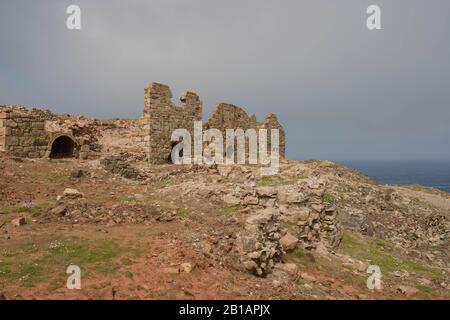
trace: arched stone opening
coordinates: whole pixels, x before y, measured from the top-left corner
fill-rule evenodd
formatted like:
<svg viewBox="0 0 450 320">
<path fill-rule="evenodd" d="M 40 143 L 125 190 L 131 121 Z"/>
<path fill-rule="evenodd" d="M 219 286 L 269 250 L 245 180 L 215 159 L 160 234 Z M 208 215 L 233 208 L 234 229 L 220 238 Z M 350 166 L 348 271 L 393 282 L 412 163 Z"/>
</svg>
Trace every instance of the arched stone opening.
<svg viewBox="0 0 450 320">
<path fill-rule="evenodd" d="M 167 159 L 167 163 L 172 164 L 174 164 L 174 162 L 172 158 L 172 151 L 174 147 L 180 143 L 181 142 L 176 142 L 176 141 L 171 143 L 171 151 L 168 156 Z M 183 156 L 183 150 L 182 148 L 179 152 L 179 157 L 182 158 Z"/>
<path fill-rule="evenodd" d="M 53 140 L 51 147 L 50 158 L 53 159 L 67 158 L 71 158 L 75 157 L 75 152 L 76 144 L 74 140 L 70 137 L 65 135 L 62 135 Z"/>
</svg>

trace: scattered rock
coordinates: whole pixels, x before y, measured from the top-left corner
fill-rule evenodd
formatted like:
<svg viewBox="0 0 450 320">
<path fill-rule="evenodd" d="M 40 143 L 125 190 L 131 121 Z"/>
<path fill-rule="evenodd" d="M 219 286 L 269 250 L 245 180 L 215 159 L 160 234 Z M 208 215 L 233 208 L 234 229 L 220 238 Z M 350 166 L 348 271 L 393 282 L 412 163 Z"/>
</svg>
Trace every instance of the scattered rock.
<svg viewBox="0 0 450 320">
<path fill-rule="evenodd" d="M 298 271 L 298 268 L 296 264 L 292 263 L 287 263 L 283 264 L 279 264 L 275 267 L 278 267 L 276 268 L 283 271 L 293 276 L 297 275 Z"/>
<path fill-rule="evenodd" d="M 188 263 L 182 263 L 180 266 L 180 272 L 190 273 L 193 269 L 193 268 L 192 264 L 187 262 Z"/>
<path fill-rule="evenodd" d="M 280 243 L 282 246 L 284 251 L 288 252 L 291 251 L 295 250 L 297 246 L 299 239 L 289 233 L 288 233 L 280 239 Z"/>
<path fill-rule="evenodd" d="M 70 175 L 71 175 L 72 178 L 81 178 L 84 174 L 83 170 L 77 169 L 78 170 L 73 170 Z"/>
<path fill-rule="evenodd" d="M 411 297 L 418 293 L 418 289 L 414 287 L 401 285 L 396 288 L 396 292 L 404 295 L 407 297 Z"/>
<path fill-rule="evenodd" d="M 313 283 L 317 281 L 317 280 L 313 275 L 306 273 L 301 273 L 300 277 L 305 280 L 309 282 L 312 282 Z"/>
<path fill-rule="evenodd" d="M 278 280 L 273 280 L 272 282 L 272 286 L 275 288 L 277 288 L 281 287 L 281 282 Z"/>
<path fill-rule="evenodd" d="M 11 221 L 12 225 L 17 226 L 15 227 L 19 227 L 25 225 L 27 223 L 25 218 L 24 217 L 20 217 L 15 219 L 14 219 Z"/>
<path fill-rule="evenodd" d="M 64 204 L 60 204 L 49 211 L 49 214 L 57 216 L 64 216 L 66 214 L 67 210 L 67 206 Z"/>
<path fill-rule="evenodd" d="M 277 194 L 277 190 L 273 187 L 265 186 L 267 187 L 260 187 L 256 188 L 256 191 L 259 196 L 264 197 L 273 197 Z"/>
<path fill-rule="evenodd" d="M 229 205 L 239 205 L 241 201 L 240 198 L 234 196 L 230 194 L 227 194 L 222 197 L 224 198 L 222 198 L 225 203 Z"/>
<path fill-rule="evenodd" d="M 76 189 L 66 188 L 63 193 L 62 199 L 75 199 L 82 198 L 83 196 L 83 194 L 79 191 Z"/>
<path fill-rule="evenodd" d="M 171 267 L 166 267 L 162 269 L 163 272 L 167 274 L 179 274 L 180 270 L 179 268 Z"/>
<path fill-rule="evenodd" d="M 134 198 L 138 201 L 143 201 L 145 198 L 143 194 L 134 194 Z"/>
</svg>

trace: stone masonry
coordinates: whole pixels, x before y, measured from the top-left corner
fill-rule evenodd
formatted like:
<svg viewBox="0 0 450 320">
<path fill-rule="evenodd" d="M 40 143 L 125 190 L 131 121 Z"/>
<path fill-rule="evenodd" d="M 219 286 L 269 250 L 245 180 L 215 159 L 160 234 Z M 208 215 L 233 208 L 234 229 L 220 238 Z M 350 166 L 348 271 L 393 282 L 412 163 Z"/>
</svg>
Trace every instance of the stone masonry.
<svg viewBox="0 0 450 320">
<path fill-rule="evenodd" d="M 103 120 L 65 114 L 55 114 L 47 110 L 28 108 L 16 105 L 0 105 L 0 151 L 8 152 L 19 157 L 39 158 L 46 157 L 78 157 L 82 159 L 99 157 L 104 154 L 118 154 L 122 153 L 133 154 L 136 158 L 145 159 L 154 164 L 171 163 L 170 154 L 175 143 L 171 141 L 171 135 L 174 130 L 180 128 L 187 129 L 193 138 L 193 129 L 194 121 L 202 121 L 202 102 L 195 92 L 187 91 L 181 96 L 179 106 L 172 102 L 172 92 L 168 86 L 160 83 L 151 83 L 144 89 L 144 112 L 142 117 L 138 119 L 125 119 Z M 223 132 L 227 129 L 279 129 L 280 135 L 280 143 L 279 147 L 281 159 L 285 157 L 285 132 L 274 114 L 269 113 L 263 122 L 257 122 L 254 115 L 249 115 L 241 108 L 231 104 L 221 102 L 217 104 L 214 112 L 203 126 L 203 129 L 216 128 Z M 268 141 L 270 151 L 270 132 Z"/>
</svg>

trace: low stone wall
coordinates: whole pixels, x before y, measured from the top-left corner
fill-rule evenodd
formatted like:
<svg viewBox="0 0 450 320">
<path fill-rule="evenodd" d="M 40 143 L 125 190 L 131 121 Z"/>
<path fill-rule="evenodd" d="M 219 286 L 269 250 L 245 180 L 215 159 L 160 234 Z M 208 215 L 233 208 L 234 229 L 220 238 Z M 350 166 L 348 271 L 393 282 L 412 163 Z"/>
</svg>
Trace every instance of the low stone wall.
<svg viewBox="0 0 450 320">
<path fill-rule="evenodd" d="M 17 106 L 5 106 L 0 109 L 0 150 L 7 151 L 16 156 L 33 158 L 42 157 L 46 154 L 49 140 L 49 136 L 45 129 L 45 122 L 51 115 L 49 112 L 36 109 L 28 109 Z"/>
</svg>

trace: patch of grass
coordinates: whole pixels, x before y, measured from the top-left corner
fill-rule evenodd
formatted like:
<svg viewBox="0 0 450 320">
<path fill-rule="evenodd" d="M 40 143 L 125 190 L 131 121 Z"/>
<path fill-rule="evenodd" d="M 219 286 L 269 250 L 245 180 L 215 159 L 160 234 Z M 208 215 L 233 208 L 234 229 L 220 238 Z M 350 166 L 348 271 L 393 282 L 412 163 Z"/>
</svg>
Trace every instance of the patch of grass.
<svg viewBox="0 0 450 320">
<path fill-rule="evenodd" d="M 158 182 L 157 182 L 147 185 L 147 188 L 153 190 L 157 190 L 165 188 L 171 185 L 171 182 L 167 180 L 162 181 Z"/>
<path fill-rule="evenodd" d="M 416 284 L 416 288 L 422 293 L 429 294 L 431 294 L 437 290 L 434 288 L 429 287 L 427 286 L 418 284 L 417 286 Z"/>
<path fill-rule="evenodd" d="M 49 201 L 40 201 L 36 203 L 31 207 L 27 207 L 9 206 L 11 205 L 4 206 L 0 206 L 0 214 L 21 213 L 28 213 L 32 215 L 34 218 L 34 216 L 38 216 L 43 208 L 45 208 L 49 205 Z"/>
<path fill-rule="evenodd" d="M 258 179 L 257 185 L 260 186 L 270 186 L 274 184 L 274 182 L 272 178 L 270 177 L 265 176 L 263 177 L 259 180 Z"/>
<path fill-rule="evenodd" d="M 128 271 L 126 271 L 125 274 L 126 277 L 130 279 L 133 279 L 134 275 L 132 272 Z"/>
<path fill-rule="evenodd" d="M 232 214 L 236 213 L 237 209 L 237 207 L 225 207 L 224 210 L 223 210 L 225 214 L 230 215 L 234 215 Z"/>
<path fill-rule="evenodd" d="M 114 196 L 114 199 L 120 202 L 129 203 L 135 203 L 136 201 L 135 197 L 129 196 Z"/>
<path fill-rule="evenodd" d="M 322 197 L 323 201 L 330 204 L 334 204 L 336 201 L 335 197 L 330 193 L 329 192 L 325 192 Z"/>
<path fill-rule="evenodd" d="M 52 159 L 48 160 L 52 163 L 63 164 L 69 164 L 73 162 L 71 160 L 59 159 Z"/>
<path fill-rule="evenodd" d="M 118 270 L 119 266 L 115 261 L 117 257 L 134 250 L 131 248 L 122 247 L 110 240 L 98 240 L 90 242 L 84 239 L 72 238 L 56 238 L 36 243 L 29 242 L 18 244 L 17 252 L 21 253 L 12 256 L 6 251 L 0 253 L 0 284 L 3 282 L 7 283 L 12 282 L 27 287 L 33 286 L 38 283 L 54 284 L 58 283 L 63 286 L 67 277 L 66 270 L 69 265 L 76 265 L 80 267 L 82 272 L 82 276 L 88 276 L 95 273 L 104 274 L 110 274 Z"/>
<path fill-rule="evenodd" d="M 319 271 L 327 274 L 332 275 L 344 280 L 346 282 L 362 288 L 366 288 L 366 283 L 367 277 L 355 274 L 344 268 L 342 268 L 340 261 L 332 257 L 325 257 L 321 255 L 316 255 L 302 248 L 299 248 L 285 256 L 286 261 L 292 262 L 298 264 L 300 270 L 308 271 L 312 273 Z M 298 284 L 301 285 L 303 281 L 299 280 Z"/>
<path fill-rule="evenodd" d="M 2 277 L 6 277 L 10 275 L 11 271 L 11 264 L 9 263 L 4 262 L 0 262 L 0 278 Z"/>
<path fill-rule="evenodd" d="M 49 182 L 56 183 L 63 183 L 69 180 L 69 176 L 68 176 L 67 172 L 60 170 L 58 171 L 54 171 L 48 172 L 45 176 L 45 177 Z"/>
<path fill-rule="evenodd" d="M 423 192 L 435 195 L 440 193 L 440 190 L 435 189 L 430 187 L 426 187 L 421 185 L 415 184 L 411 185 L 404 185 L 404 187 L 412 190 L 415 191 Z"/>
<path fill-rule="evenodd" d="M 29 207 L 21 207 L 16 210 L 17 213 L 29 213 L 33 216 L 37 216 L 39 215 L 41 211 L 44 206 L 42 205 L 35 205 L 37 206 Z"/>
<path fill-rule="evenodd" d="M 404 270 L 410 273 L 420 274 L 429 279 L 434 279 L 439 278 L 443 275 L 439 269 L 427 266 L 420 262 L 406 258 L 397 256 L 393 250 L 393 246 L 385 240 L 366 238 L 346 231 L 341 244 L 340 251 L 350 256 L 360 260 L 366 261 L 373 265 L 378 265 L 381 269 L 383 276 L 395 271 Z"/>
<path fill-rule="evenodd" d="M 177 215 L 183 220 L 184 220 L 188 219 L 189 215 L 189 210 L 186 208 L 179 208 L 177 211 Z"/>
<path fill-rule="evenodd" d="M 122 258 L 121 261 L 122 264 L 127 266 L 131 264 L 132 263 L 130 259 L 128 258 Z"/>
</svg>

